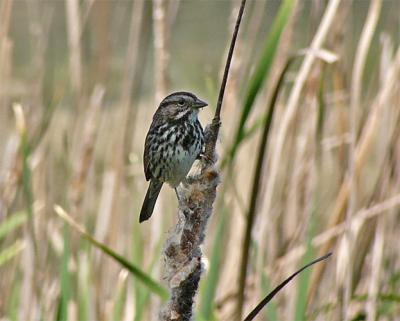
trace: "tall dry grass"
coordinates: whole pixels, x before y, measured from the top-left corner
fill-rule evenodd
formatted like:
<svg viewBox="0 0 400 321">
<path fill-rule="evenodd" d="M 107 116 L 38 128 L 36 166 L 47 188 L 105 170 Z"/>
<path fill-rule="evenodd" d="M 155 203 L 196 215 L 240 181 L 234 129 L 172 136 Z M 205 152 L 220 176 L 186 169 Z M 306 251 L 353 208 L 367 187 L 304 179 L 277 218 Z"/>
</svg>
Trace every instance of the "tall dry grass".
<svg viewBox="0 0 400 321">
<path fill-rule="evenodd" d="M 175 193 L 166 188 L 162 192 L 151 221 L 139 226 L 138 214 L 146 188 L 141 159 L 144 137 L 159 99 L 166 92 L 183 89 L 196 92 L 211 104 L 200 116 L 205 126 L 211 119 L 238 2 L 150 1 L 103 2 L 66 0 L 52 3 L 4 0 L 0 4 L 0 318 L 4 320 L 155 320 L 166 295 L 162 278 L 161 245 L 176 219 Z M 400 206 L 400 4 L 396 1 L 284 1 L 282 5 L 271 1 L 249 1 L 235 53 L 223 111 L 219 148 L 222 182 L 205 241 L 206 269 L 197 299 L 197 320 L 241 320 L 273 286 L 317 255 L 333 250 L 333 257 L 292 283 L 258 316 L 258 320 L 400 320 L 399 210 Z"/>
</svg>

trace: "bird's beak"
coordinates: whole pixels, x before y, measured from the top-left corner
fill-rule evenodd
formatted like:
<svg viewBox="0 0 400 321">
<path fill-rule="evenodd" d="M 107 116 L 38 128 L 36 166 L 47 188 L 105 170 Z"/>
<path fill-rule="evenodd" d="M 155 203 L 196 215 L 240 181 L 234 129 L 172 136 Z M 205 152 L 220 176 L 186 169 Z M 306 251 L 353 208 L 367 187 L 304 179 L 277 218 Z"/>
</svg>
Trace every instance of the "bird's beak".
<svg viewBox="0 0 400 321">
<path fill-rule="evenodd" d="M 209 104 L 203 101 L 198 98 L 196 98 L 196 100 L 193 105 L 194 108 L 202 108 L 208 105 Z"/>
</svg>

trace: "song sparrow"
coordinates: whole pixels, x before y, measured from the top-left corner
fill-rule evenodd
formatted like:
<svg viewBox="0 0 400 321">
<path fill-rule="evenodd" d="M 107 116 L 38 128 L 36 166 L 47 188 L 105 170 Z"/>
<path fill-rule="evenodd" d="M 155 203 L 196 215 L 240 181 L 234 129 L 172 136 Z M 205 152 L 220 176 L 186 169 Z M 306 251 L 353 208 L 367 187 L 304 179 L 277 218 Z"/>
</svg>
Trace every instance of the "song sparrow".
<svg viewBox="0 0 400 321">
<path fill-rule="evenodd" d="M 203 149 L 204 141 L 203 129 L 197 117 L 200 108 L 207 106 L 207 103 L 201 100 L 191 93 L 187 92 L 175 92 L 163 99 L 153 117 L 152 123 L 146 137 L 143 160 L 144 160 L 144 169 L 146 180 L 150 182 L 142 207 L 140 214 L 139 222 L 143 222 L 151 217 L 155 204 L 163 183 L 168 183 L 175 189 L 186 176 L 195 160 L 198 158 Z"/>
</svg>

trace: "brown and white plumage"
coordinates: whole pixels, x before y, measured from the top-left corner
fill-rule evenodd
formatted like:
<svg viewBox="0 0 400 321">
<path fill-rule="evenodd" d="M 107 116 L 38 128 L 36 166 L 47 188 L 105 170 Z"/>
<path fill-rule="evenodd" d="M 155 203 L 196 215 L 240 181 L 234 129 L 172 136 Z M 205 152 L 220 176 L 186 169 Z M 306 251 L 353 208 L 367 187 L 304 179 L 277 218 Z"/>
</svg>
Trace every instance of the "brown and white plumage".
<svg viewBox="0 0 400 321">
<path fill-rule="evenodd" d="M 168 183 L 171 187 L 176 188 L 189 172 L 192 165 L 203 149 L 204 141 L 204 136 L 202 127 L 197 117 L 200 108 L 205 107 L 207 104 L 189 92 L 176 92 L 163 99 L 153 117 L 152 123 L 146 137 L 144 153 L 143 157 L 146 180 L 150 180 L 150 184 L 141 210 L 139 221 L 142 222 L 150 218 L 154 209 L 155 204 L 163 183 Z"/>
</svg>

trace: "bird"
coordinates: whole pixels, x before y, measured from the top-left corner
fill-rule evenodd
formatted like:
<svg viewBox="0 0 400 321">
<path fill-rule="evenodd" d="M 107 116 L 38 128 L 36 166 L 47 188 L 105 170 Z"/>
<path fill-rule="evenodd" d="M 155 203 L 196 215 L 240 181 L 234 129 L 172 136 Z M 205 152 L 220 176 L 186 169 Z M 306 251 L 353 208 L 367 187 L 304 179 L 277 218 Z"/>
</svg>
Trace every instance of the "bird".
<svg viewBox="0 0 400 321">
<path fill-rule="evenodd" d="M 172 93 L 164 98 L 161 102 L 155 113 L 151 124 L 145 139 L 144 151 L 143 158 L 144 170 L 146 181 L 150 181 L 144 201 L 140 212 L 139 221 L 141 223 L 149 219 L 153 212 L 160 191 L 164 183 L 168 183 L 173 188 L 179 197 L 176 188 L 186 177 L 196 159 L 200 159 L 204 148 L 204 134 L 202 126 L 198 119 L 199 110 L 208 105 L 207 103 L 197 97 L 191 92 L 180 91 Z"/>
</svg>

